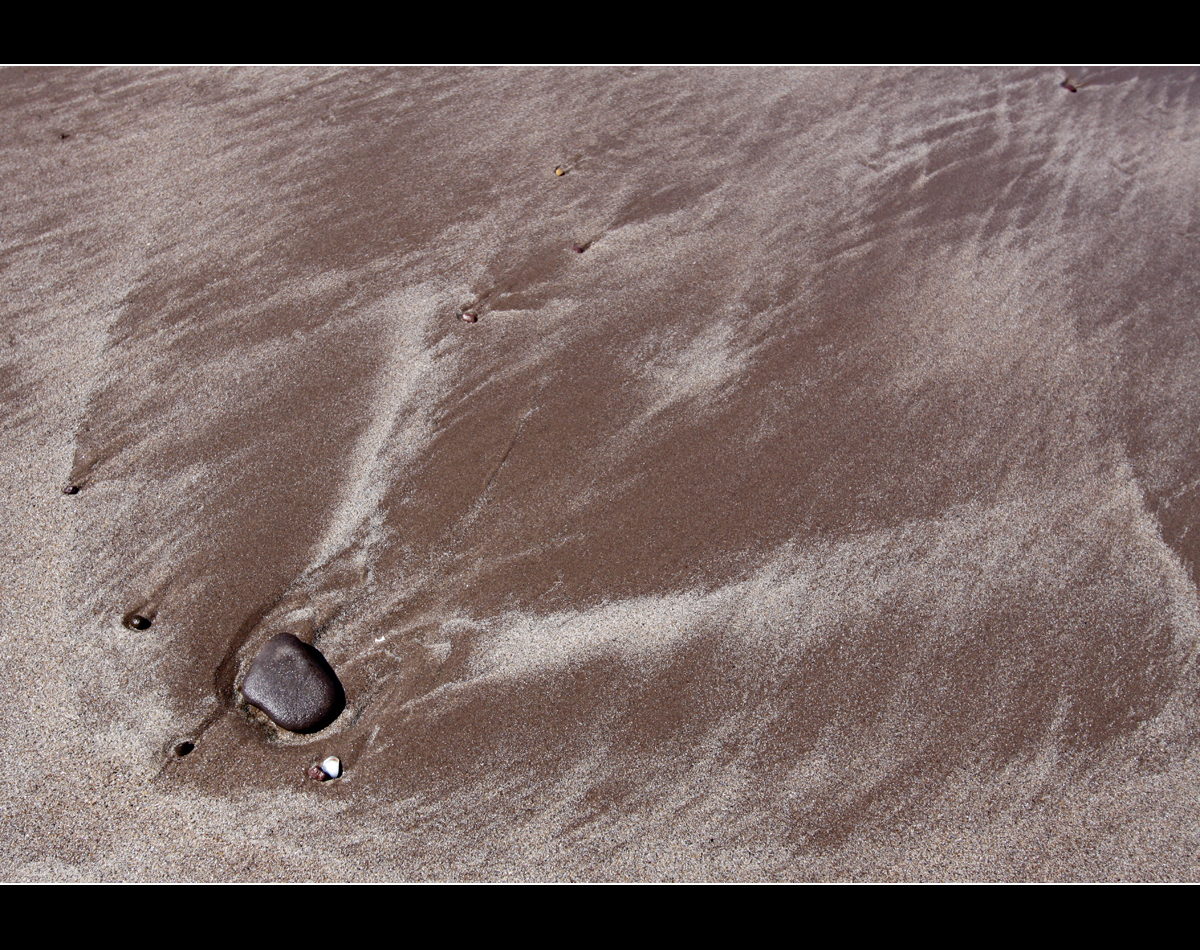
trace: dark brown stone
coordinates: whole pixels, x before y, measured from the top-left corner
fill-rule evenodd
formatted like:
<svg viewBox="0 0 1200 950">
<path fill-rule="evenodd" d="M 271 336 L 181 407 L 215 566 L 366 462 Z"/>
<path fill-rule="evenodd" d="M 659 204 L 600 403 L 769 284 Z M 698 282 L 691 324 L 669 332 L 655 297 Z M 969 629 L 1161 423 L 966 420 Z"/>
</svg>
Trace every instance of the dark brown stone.
<svg viewBox="0 0 1200 950">
<path fill-rule="evenodd" d="M 280 633 L 271 638 L 264 646 L 248 672 L 241 689 L 247 702 L 261 710 L 279 726 L 290 731 L 304 733 L 317 731 L 335 720 L 345 706 L 345 698 L 343 688 L 336 674 L 319 650 L 288 633 Z"/>
</svg>

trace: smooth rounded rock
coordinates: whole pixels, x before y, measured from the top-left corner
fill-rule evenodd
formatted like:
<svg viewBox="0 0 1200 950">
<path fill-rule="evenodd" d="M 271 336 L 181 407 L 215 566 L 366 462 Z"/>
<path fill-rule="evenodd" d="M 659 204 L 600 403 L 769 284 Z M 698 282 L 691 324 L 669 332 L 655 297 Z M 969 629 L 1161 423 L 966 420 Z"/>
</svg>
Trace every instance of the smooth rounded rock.
<svg viewBox="0 0 1200 950">
<path fill-rule="evenodd" d="M 343 710 L 345 703 L 344 690 L 336 674 L 319 650 L 291 634 L 281 633 L 271 638 L 264 646 L 245 677 L 241 690 L 247 702 L 261 710 L 279 726 L 290 731 L 303 733 L 317 731 L 332 722 Z"/>
</svg>

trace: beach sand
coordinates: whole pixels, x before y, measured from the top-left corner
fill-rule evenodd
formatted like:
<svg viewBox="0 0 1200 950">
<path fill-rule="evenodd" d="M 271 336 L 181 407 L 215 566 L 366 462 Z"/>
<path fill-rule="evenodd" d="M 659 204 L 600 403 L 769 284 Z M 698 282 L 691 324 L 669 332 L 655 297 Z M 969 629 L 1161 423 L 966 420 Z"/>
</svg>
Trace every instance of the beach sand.
<svg viewBox="0 0 1200 950">
<path fill-rule="evenodd" d="M 1197 880 L 1200 861 L 1197 558 L 1200 552 L 1200 74 L 1194 70 L 1088 69 L 1025 68 L 13 69 L 0 70 L 0 394 L 0 659 L 7 670 L 0 817 L 4 880 Z M 321 733 L 288 735 L 245 706 L 237 687 L 264 642 L 283 631 L 317 645 L 345 685 L 346 711 Z M 338 782 L 309 781 L 307 767 L 333 753 L 346 767 Z"/>
</svg>

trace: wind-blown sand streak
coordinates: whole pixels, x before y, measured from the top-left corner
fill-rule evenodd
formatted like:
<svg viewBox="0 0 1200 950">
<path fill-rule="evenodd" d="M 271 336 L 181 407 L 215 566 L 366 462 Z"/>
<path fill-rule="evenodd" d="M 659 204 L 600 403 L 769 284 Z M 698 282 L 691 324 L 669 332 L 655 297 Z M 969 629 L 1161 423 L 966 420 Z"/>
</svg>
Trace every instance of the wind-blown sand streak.
<svg viewBox="0 0 1200 950">
<path fill-rule="evenodd" d="M 4 309 L 0 644 L 13 681 L 0 736 L 13 773 L 0 798 L 8 878 L 1193 879 L 1198 866 L 1196 513 L 1200 511 L 1200 330 L 1196 321 L 1200 95 L 1194 70 L 1091 70 L 1071 94 L 1060 70 L 540 69 L 444 70 L 7 70 L 0 72 Z M 316 643 L 343 680 L 348 709 L 316 737 L 281 734 L 241 702 L 237 687 L 262 643 L 284 630 Z M 347 770 L 336 783 L 307 782 L 307 766 L 332 752 Z M 153 618 L 148 631 L 120 625 L 133 609 Z"/>
</svg>

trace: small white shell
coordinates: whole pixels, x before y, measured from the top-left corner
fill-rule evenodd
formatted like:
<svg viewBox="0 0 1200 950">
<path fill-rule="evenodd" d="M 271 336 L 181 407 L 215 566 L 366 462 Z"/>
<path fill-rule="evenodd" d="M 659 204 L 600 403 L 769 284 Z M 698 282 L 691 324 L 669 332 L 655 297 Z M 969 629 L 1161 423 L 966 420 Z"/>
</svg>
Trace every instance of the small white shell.
<svg viewBox="0 0 1200 950">
<path fill-rule="evenodd" d="M 340 759 L 335 756 L 329 756 L 320 763 L 320 769 L 331 779 L 336 779 L 340 777 L 342 773 L 342 769 Z"/>
</svg>

